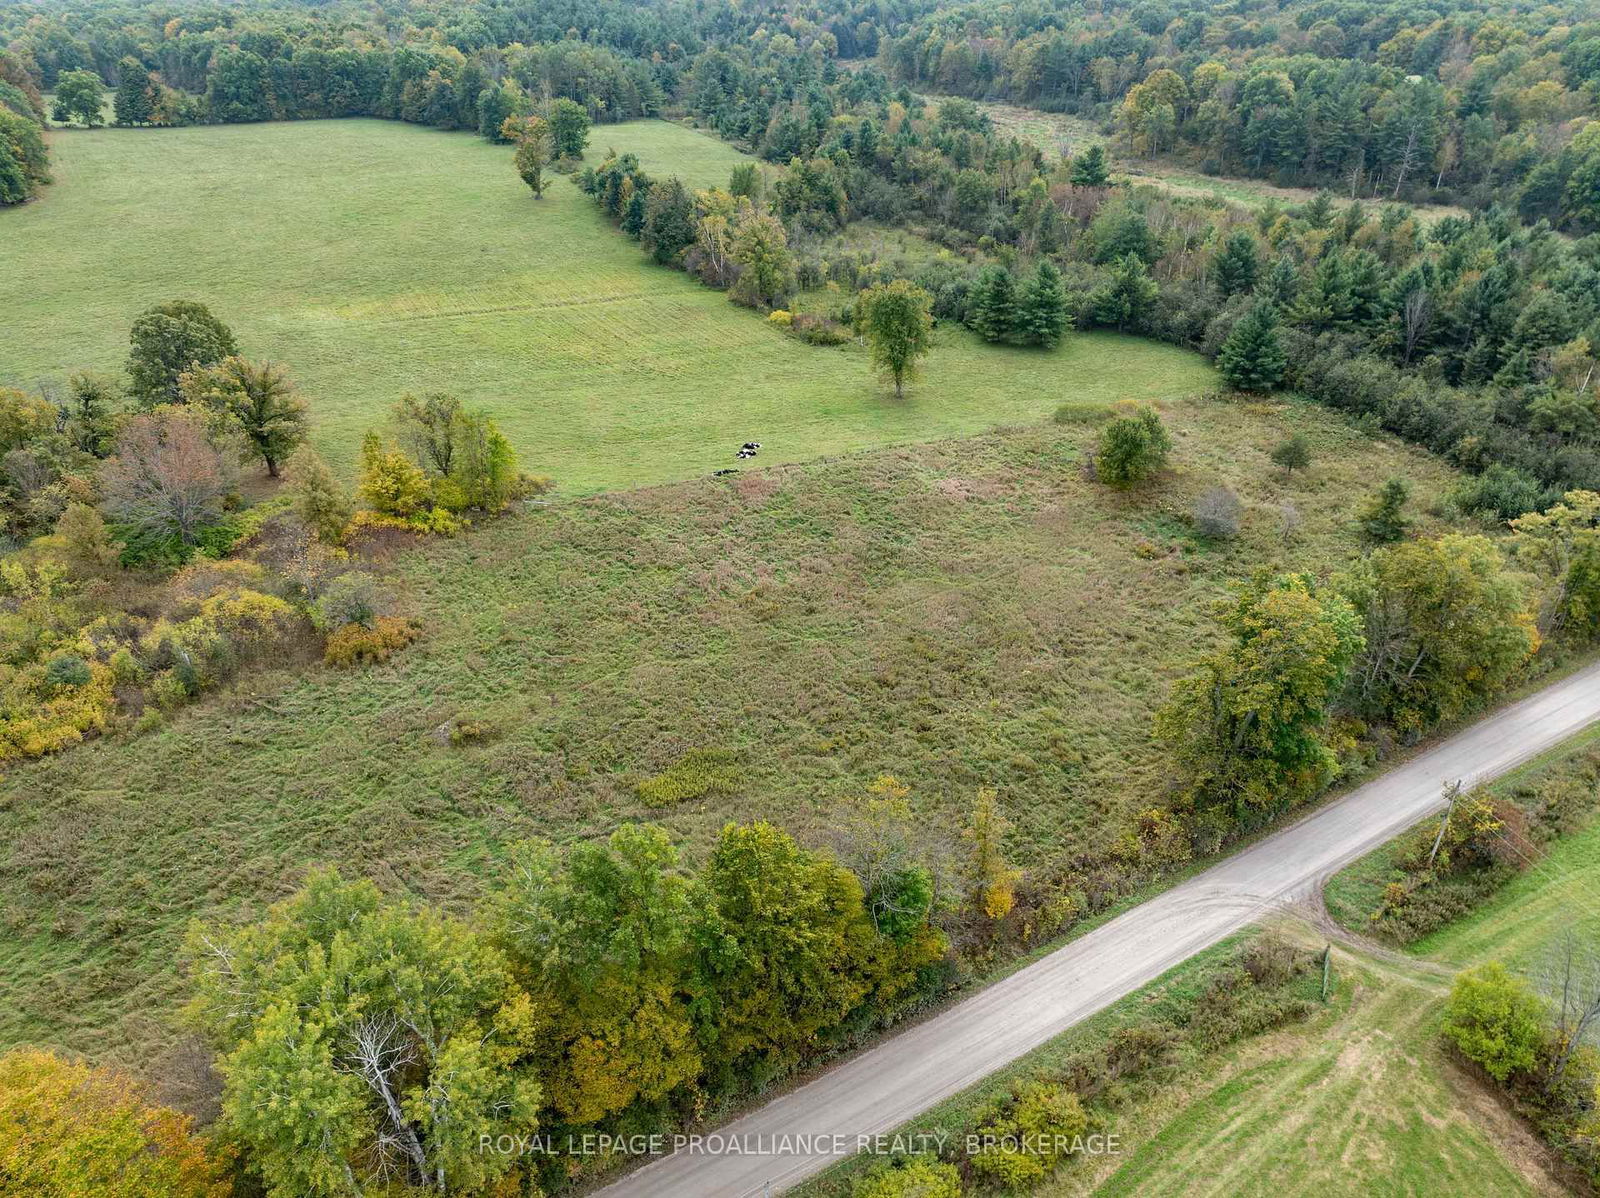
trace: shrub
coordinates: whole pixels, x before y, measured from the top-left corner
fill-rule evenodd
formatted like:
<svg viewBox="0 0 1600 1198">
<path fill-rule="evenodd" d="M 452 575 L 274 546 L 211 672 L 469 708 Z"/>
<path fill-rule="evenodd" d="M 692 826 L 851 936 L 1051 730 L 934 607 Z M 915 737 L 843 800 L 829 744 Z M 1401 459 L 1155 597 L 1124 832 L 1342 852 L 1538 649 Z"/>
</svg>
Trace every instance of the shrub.
<svg viewBox="0 0 1600 1198">
<path fill-rule="evenodd" d="M 913 1161 L 894 1164 L 874 1171 L 855 1186 L 852 1198 L 961 1198 L 960 1176 L 954 1165 L 924 1161 Z"/>
<path fill-rule="evenodd" d="M 660 807 L 713 794 L 729 794 L 736 789 L 739 777 L 736 765 L 736 755 L 731 751 L 712 748 L 700 748 L 687 751 L 665 771 L 638 783 L 635 789 L 640 799 L 649 806 Z"/>
<path fill-rule="evenodd" d="M 1510 974 L 1501 962 L 1492 961 L 1458 975 L 1446 1005 L 1442 1033 L 1463 1055 L 1481 1066 L 1494 1079 L 1504 1081 L 1514 1072 L 1530 1072 L 1537 1066 L 1545 1042 L 1545 1005 L 1526 981 Z"/>
<path fill-rule="evenodd" d="M 1241 527 L 1243 508 L 1242 503 L 1234 493 L 1226 487 L 1219 486 L 1208 489 L 1196 500 L 1192 512 L 1193 526 L 1201 536 L 1215 540 L 1230 539 L 1238 535 Z"/>
<path fill-rule="evenodd" d="M 1096 458 L 1096 473 L 1099 478 L 1114 485 L 1125 486 L 1149 477 L 1162 467 L 1172 446 L 1172 441 L 1158 415 L 1153 409 L 1146 407 L 1115 418 L 1102 432 Z"/>
<path fill-rule="evenodd" d="M 1005 1186 L 1016 1187 L 1049 1175 L 1063 1155 L 1071 1151 L 1071 1142 L 1084 1134 L 1089 1122 L 1077 1094 L 1063 1087 L 1039 1081 L 1022 1085 L 1014 1097 L 979 1130 L 980 1149 L 971 1159 L 973 1169 Z"/>
<path fill-rule="evenodd" d="M 325 664 L 342 667 L 381 663 L 418 638 L 421 628 L 414 621 L 399 617 L 379 616 L 370 628 L 357 624 L 348 624 L 336 630 L 328 637 L 324 654 Z"/>
<path fill-rule="evenodd" d="M 325 588 L 312 607 L 312 622 L 320 631 L 328 632 L 352 623 L 371 629 L 378 618 L 386 614 L 391 606 L 391 598 L 372 575 L 363 571 L 350 571 L 334 578 Z"/>
<path fill-rule="evenodd" d="M 89 667 L 81 657 L 73 654 L 63 654 L 50 661 L 46 670 L 46 684 L 53 689 L 87 686 L 92 680 L 92 673 Z"/>
<path fill-rule="evenodd" d="M 1482 474 L 1462 484 L 1451 494 L 1452 501 L 1462 511 L 1469 514 L 1494 516 L 1503 519 L 1512 519 L 1525 513 L 1539 510 L 1545 506 L 1547 497 L 1539 483 L 1523 470 L 1495 463 L 1490 465 Z"/>
</svg>

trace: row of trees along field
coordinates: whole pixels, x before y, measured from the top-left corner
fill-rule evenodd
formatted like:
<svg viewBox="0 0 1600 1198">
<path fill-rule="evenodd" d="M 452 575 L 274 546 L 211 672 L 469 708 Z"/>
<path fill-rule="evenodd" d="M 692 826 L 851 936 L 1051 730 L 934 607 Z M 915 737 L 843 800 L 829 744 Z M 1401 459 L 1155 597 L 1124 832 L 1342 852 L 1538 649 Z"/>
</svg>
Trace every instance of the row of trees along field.
<svg viewBox="0 0 1600 1198">
<path fill-rule="evenodd" d="M 1115 15 L 1052 4 L 1009 11 L 976 3 L 930 13 L 881 43 L 878 58 L 893 77 L 920 87 L 1076 113 L 1116 126 L 1135 154 L 1178 154 L 1207 171 L 1270 178 L 1285 184 L 1343 184 L 1350 192 L 1486 205 L 1510 190 L 1526 215 L 1594 227 L 1600 166 L 1593 141 L 1574 138 L 1594 111 L 1600 71 L 1600 24 L 1557 9 L 1515 11 L 1489 6 L 1416 14 L 1388 7 L 1297 3 L 1269 4 L 1240 14 L 1198 4 L 1143 3 Z"/>
<path fill-rule="evenodd" d="M 705 115 L 720 131 L 785 161 L 834 115 L 839 59 L 875 54 L 891 78 L 917 87 L 1077 113 L 1114 127 L 1136 154 L 1178 153 L 1202 169 L 1347 188 L 1350 195 L 1436 200 L 1483 208 L 1513 195 L 1522 216 L 1582 230 L 1600 225 L 1600 145 L 1587 133 L 1600 85 L 1600 24 L 1559 6 L 1513 11 L 1485 3 L 1460 6 L 1446 16 L 1389 5 L 1267 4 L 1242 13 L 1148 0 L 1085 12 L 1056 2 L 1010 10 L 982 3 L 940 9 L 924 2 L 721 11 L 713 21 L 682 2 L 632 9 L 604 0 L 555 5 L 497 4 L 463 12 L 429 4 L 402 4 L 381 22 L 354 6 L 165 14 L 134 4 L 98 7 L 94 19 L 22 6 L 0 12 L 0 42 L 9 43 L 10 73 L 57 94 L 97 81 L 117 90 L 122 123 L 175 123 L 366 115 L 495 133 L 506 113 L 505 83 L 543 98 L 572 98 L 596 120 L 620 120 L 681 106 Z M 69 106 L 63 115 L 98 119 L 98 108 Z"/>
</svg>

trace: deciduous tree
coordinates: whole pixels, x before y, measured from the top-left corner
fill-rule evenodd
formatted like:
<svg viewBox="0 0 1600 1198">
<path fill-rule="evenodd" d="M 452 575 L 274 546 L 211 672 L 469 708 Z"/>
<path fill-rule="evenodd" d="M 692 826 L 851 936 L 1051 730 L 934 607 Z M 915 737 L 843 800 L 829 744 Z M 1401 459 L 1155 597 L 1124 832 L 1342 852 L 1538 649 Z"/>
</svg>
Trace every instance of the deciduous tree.
<svg viewBox="0 0 1600 1198">
<path fill-rule="evenodd" d="M 1168 747 L 1199 804 L 1227 806 L 1237 812 L 1269 808 L 1312 795 L 1333 777 L 1337 764 L 1321 733 L 1329 709 L 1363 643 L 1359 617 L 1350 603 L 1338 594 L 1320 592 L 1306 575 L 1270 576 L 1263 573 L 1239 588 L 1235 600 L 1219 605 L 1218 617 L 1230 641 L 1200 662 L 1198 672 L 1179 682 L 1156 718 L 1157 735 Z"/>
<path fill-rule="evenodd" d="M 136 318 L 130 334 L 131 350 L 127 365 L 132 398 L 146 406 L 181 402 L 180 375 L 196 367 L 213 366 L 238 353 L 232 332 L 202 304 L 189 301 L 173 301 L 149 309 Z"/>
<path fill-rule="evenodd" d="M 931 296 L 903 278 L 887 284 L 877 284 L 861 293 L 857 301 L 857 325 L 867 340 L 873 363 L 893 381 L 897 398 L 902 398 L 905 380 L 914 376 L 917 362 L 928 353 L 931 345 Z"/>
<path fill-rule="evenodd" d="M 214 367 L 202 367 L 180 374 L 178 390 L 186 403 L 208 410 L 240 432 L 250 454 L 264 462 L 269 477 L 278 478 L 280 465 L 306 438 L 308 431 L 308 405 L 294 388 L 282 368 L 270 362 L 255 363 L 239 356 L 230 356 Z"/>
</svg>

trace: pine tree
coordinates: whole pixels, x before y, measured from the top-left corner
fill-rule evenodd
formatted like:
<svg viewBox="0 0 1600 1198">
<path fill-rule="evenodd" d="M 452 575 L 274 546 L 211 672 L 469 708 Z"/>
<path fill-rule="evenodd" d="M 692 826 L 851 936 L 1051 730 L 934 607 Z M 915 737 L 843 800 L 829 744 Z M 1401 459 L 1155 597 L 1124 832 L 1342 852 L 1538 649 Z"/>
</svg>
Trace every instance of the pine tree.
<svg viewBox="0 0 1600 1198">
<path fill-rule="evenodd" d="M 1096 289 L 1091 299 L 1094 319 L 1097 324 L 1124 331 L 1142 326 L 1152 310 L 1159 295 L 1159 285 L 1150 277 L 1145 262 L 1135 255 L 1128 255 L 1113 265 L 1106 282 Z"/>
<path fill-rule="evenodd" d="M 1089 147 L 1073 160 L 1070 181 L 1074 186 L 1085 187 L 1104 187 L 1109 180 L 1109 171 L 1103 146 L 1096 144 Z"/>
<path fill-rule="evenodd" d="M 624 208 L 621 219 L 621 227 L 624 232 L 637 239 L 641 236 L 646 220 L 648 187 L 639 187 L 634 189 Z"/>
<path fill-rule="evenodd" d="M 1403 510 L 1409 496 L 1409 488 L 1403 479 L 1390 478 L 1372 498 L 1358 516 L 1361 531 L 1367 540 L 1380 544 L 1394 543 L 1405 536 L 1410 523 Z"/>
<path fill-rule="evenodd" d="M 1220 371 L 1231 386 L 1244 391 L 1265 391 L 1273 389 L 1281 382 L 1288 361 L 1278 339 L 1276 309 L 1268 303 L 1258 302 L 1234 327 L 1218 353 L 1217 364 Z"/>
<path fill-rule="evenodd" d="M 1280 256 L 1258 286 L 1256 292 L 1258 299 L 1271 303 L 1280 309 L 1287 309 L 1295 303 L 1299 289 L 1299 273 L 1293 261 L 1287 256 Z"/>
<path fill-rule="evenodd" d="M 125 57 L 119 64 L 119 81 L 114 100 L 115 123 L 123 127 L 149 123 L 154 109 L 154 90 L 150 76 L 141 63 L 131 57 Z"/>
<path fill-rule="evenodd" d="M 1230 237 L 1215 262 L 1215 281 L 1222 295 L 1229 296 L 1249 292 L 1255 285 L 1259 270 L 1259 264 L 1254 240 L 1247 232 L 1239 231 Z"/>
<path fill-rule="evenodd" d="M 1017 324 L 1015 284 L 1011 273 L 1004 267 L 996 265 L 987 268 L 980 277 L 969 305 L 968 324 L 987 341 L 998 342 L 1010 337 Z"/>
<path fill-rule="evenodd" d="M 1024 343 L 1051 349 L 1058 345 L 1067 323 L 1066 299 L 1061 283 L 1061 276 L 1055 265 L 1047 259 L 1041 261 L 1023 296 L 1017 312 L 1017 328 Z"/>
<path fill-rule="evenodd" d="M 1312 201 L 1303 209 L 1301 215 L 1311 229 L 1320 231 L 1328 228 L 1332 222 L 1334 209 L 1331 198 L 1327 192 L 1319 191 Z"/>
</svg>

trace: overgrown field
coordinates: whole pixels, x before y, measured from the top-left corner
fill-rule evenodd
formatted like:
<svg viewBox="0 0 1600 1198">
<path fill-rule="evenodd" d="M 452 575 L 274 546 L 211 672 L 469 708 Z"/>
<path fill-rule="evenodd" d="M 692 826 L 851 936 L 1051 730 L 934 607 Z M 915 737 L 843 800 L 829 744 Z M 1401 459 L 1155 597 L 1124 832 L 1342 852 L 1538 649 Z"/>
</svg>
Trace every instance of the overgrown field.
<svg viewBox="0 0 1600 1198">
<path fill-rule="evenodd" d="M 660 819 L 696 853 L 726 819 L 771 818 L 815 843 L 846 823 L 846 806 L 880 773 L 902 777 L 929 829 L 953 841 L 979 785 L 1000 788 L 1017 861 L 1034 865 L 1106 841 L 1132 811 L 1161 800 L 1167 772 L 1150 741 L 1150 713 L 1211 637 L 1210 602 L 1257 565 L 1331 572 L 1360 553 L 1351 509 L 1378 480 L 1398 472 L 1415 480 L 1419 514 L 1452 480 L 1422 453 L 1368 437 L 1309 404 L 1249 405 L 1198 398 L 1166 409 L 1177 442 L 1172 476 L 1127 494 L 1082 479 L 1081 456 L 1099 432 L 1094 421 L 1054 424 L 551 505 L 399 556 L 397 578 L 427 632 L 419 645 L 372 671 L 253 674 L 236 691 L 177 714 L 166 728 L 139 738 L 98 742 L 15 770 L 0 786 L 0 964 L 10 995 L 0 1007 L 0 1043 L 38 1039 L 105 1056 L 161 1044 L 178 992 L 172 949 L 191 915 L 250 915 L 289 889 L 312 861 L 334 862 L 387 888 L 463 901 L 508 840 L 537 833 L 564 840 L 598 834 L 629 818 Z M 1228 482 L 1249 504 L 1243 536 L 1226 546 L 1197 543 L 1182 517 L 1198 492 Z M 651 808 L 635 789 L 697 749 L 729 753 L 705 795 Z M 1286 482 L 1267 453 L 1294 430 L 1310 438 L 1315 464 Z M 1288 500 L 1301 514 L 1298 535 L 1285 542 L 1279 506 Z M 482 724 L 481 737 L 452 746 L 451 721 Z"/>
<path fill-rule="evenodd" d="M 31 388 L 80 368 L 121 370 L 133 316 L 154 303 L 177 298 L 201 300 L 234 329 L 245 354 L 284 362 L 313 405 L 316 445 L 339 468 L 351 468 L 360 438 L 405 391 L 448 390 L 491 411 L 533 471 L 553 476 L 566 494 L 659 483 L 729 465 L 742 441 L 761 441 L 764 462 L 800 460 L 867 447 L 957 435 L 1044 417 L 1062 403 L 1178 397 L 1204 385 L 1211 374 L 1200 358 L 1169 346 L 1100 336 L 1074 338 L 1055 354 L 988 347 L 963 330 L 944 329 L 921 384 L 900 403 L 871 376 L 863 349 L 808 347 L 676 271 L 655 267 L 563 177 L 537 203 L 513 172 L 510 151 L 469 136 L 380 121 L 348 120 L 150 130 L 62 130 L 53 137 L 57 181 L 40 201 L 0 213 L 0 383 Z M 664 121 L 599 126 L 591 133 L 591 160 L 611 146 L 638 154 L 646 170 L 701 186 L 724 185 L 742 154 L 715 139 Z"/>
<path fill-rule="evenodd" d="M 1116 141 L 1105 139 L 1092 121 L 1065 113 L 1050 113 L 1000 102 L 984 102 L 979 105 L 999 129 L 1054 156 L 1075 153 L 1096 142 L 1102 142 L 1115 157 L 1115 173 L 1136 184 L 1149 185 L 1179 195 L 1214 199 L 1251 208 L 1263 208 L 1272 203 L 1282 210 L 1310 202 L 1317 193 L 1311 188 L 1277 186 L 1263 180 L 1241 177 L 1208 175 L 1162 157 L 1134 158 L 1117 155 Z M 1410 206 L 1425 225 L 1447 217 L 1467 215 L 1466 210 L 1452 205 L 1421 204 Z M 1334 195 L 1336 203 L 1348 197 Z"/>
</svg>

